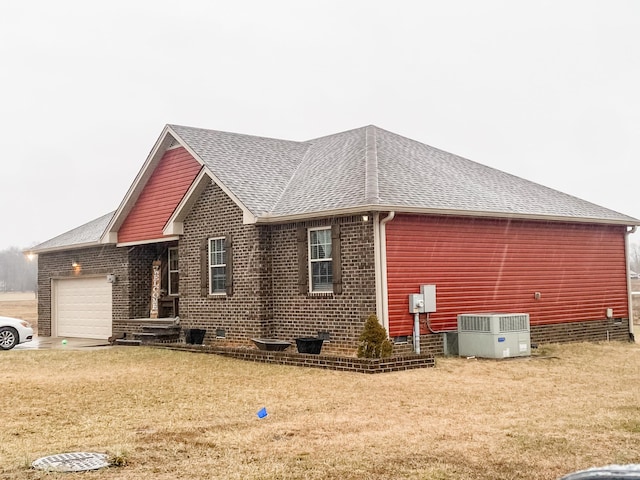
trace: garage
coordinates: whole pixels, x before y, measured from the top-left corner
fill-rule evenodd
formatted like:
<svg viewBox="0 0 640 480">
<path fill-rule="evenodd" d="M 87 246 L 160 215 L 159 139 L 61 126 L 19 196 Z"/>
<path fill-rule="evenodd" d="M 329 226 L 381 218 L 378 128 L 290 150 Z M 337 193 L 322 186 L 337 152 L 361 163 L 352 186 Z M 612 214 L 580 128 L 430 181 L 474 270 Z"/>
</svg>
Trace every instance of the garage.
<svg viewBox="0 0 640 480">
<path fill-rule="evenodd" d="M 71 337 L 101 339 L 108 339 L 112 333 L 112 284 L 107 281 L 106 276 L 95 277 L 72 279 L 59 279 L 53 281 L 53 289 L 54 335 L 62 337 Z"/>
</svg>

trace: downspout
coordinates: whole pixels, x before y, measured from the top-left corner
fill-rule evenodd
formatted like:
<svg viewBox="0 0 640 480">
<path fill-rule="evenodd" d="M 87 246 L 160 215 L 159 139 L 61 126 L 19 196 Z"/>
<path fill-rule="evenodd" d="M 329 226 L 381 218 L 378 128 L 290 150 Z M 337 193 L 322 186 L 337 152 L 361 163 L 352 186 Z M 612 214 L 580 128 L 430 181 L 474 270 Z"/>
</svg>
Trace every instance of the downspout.
<svg viewBox="0 0 640 480">
<path fill-rule="evenodd" d="M 386 230 L 385 225 L 395 218 L 395 212 L 391 211 L 388 215 L 379 222 L 380 266 L 381 272 L 380 279 L 381 283 L 380 290 L 382 310 L 382 323 L 388 334 L 389 334 L 389 318 L 388 295 L 387 272 L 387 260 L 386 237 Z"/>
<path fill-rule="evenodd" d="M 374 238 L 374 273 L 375 281 L 376 303 L 376 315 L 380 323 L 383 324 L 383 308 L 382 291 L 383 293 L 382 284 L 381 252 L 380 241 L 380 214 L 376 211 L 373 216 Z"/>
<path fill-rule="evenodd" d="M 634 334 L 633 323 L 634 319 L 633 310 L 633 298 L 631 286 L 630 275 L 630 255 L 629 236 L 637 231 L 637 226 L 633 226 L 630 230 L 625 231 L 625 247 L 626 269 L 627 295 L 628 293 L 628 305 L 629 321 L 628 319 L 629 327 L 629 338 L 631 342 L 635 341 Z"/>
</svg>

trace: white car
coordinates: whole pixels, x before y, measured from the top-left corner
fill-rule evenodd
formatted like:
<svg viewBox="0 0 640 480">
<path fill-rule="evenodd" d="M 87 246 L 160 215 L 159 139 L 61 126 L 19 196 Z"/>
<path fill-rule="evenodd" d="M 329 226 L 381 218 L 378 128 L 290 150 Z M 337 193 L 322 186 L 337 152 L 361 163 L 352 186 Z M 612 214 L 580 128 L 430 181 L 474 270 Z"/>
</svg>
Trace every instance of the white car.
<svg viewBox="0 0 640 480">
<path fill-rule="evenodd" d="M 31 341 L 33 337 L 33 330 L 29 322 L 14 318 L 0 316 L 0 350 L 10 350 L 18 344 Z"/>
</svg>

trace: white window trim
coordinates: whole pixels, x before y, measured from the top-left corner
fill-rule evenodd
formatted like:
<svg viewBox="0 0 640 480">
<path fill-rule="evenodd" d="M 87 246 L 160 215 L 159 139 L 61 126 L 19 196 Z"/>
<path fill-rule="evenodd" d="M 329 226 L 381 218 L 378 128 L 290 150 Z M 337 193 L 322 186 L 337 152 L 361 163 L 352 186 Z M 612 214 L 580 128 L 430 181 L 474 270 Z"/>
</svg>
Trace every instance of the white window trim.
<svg viewBox="0 0 640 480">
<path fill-rule="evenodd" d="M 172 293 L 172 289 L 171 276 L 172 273 L 178 273 L 178 279 L 180 275 L 179 262 L 178 267 L 175 271 L 171 269 L 171 262 L 172 252 L 176 252 L 178 255 L 178 263 L 179 261 L 178 247 L 172 247 L 168 249 L 168 255 L 167 259 L 168 267 L 168 283 L 167 294 L 171 296 L 179 296 L 179 279 L 178 284 L 175 289 L 176 293 Z"/>
<path fill-rule="evenodd" d="M 209 291 L 209 295 L 220 296 L 226 295 L 226 291 L 214 292 L 213 289 L 213 282 L 212 269 L 216 267 L 225 267 L 225 273 L 227 265 L 226 262 L 222 264 L 212 264 L 212 249 L 211 251 L 212 241 L 222 240 L 222 244 L 224 249 L 225 241 L 225 237 L 212 237 L 208 239 L 208 246 L 207 250 L 208 260 L 208 271 L 209 283 L 208 287 Z M 226 251 L 224 251 L 225 259 L 226 261 Z"/>
<path fill-rule="evenodd" d="M 308 256 L 308 274 L 309 278 L 308 283 L 309 289 L 309 293 L 314 294 L 324 294 L 333 293 L 333 287 L 323 290 L 313 290 L 313 274 L 312 263 L 319 262 L 333 262 L 333 255 L 329 258 L 320 259 L 314 260 L 311 257 L 311 232 L 316 231 L 328 230 L 331 238 L 331 227 L 316 227 L 312 228 L 308 228 L 307 236 Z M 332 247 L 332 254 L 333 252 L 333 244 Z"/>
</svg>

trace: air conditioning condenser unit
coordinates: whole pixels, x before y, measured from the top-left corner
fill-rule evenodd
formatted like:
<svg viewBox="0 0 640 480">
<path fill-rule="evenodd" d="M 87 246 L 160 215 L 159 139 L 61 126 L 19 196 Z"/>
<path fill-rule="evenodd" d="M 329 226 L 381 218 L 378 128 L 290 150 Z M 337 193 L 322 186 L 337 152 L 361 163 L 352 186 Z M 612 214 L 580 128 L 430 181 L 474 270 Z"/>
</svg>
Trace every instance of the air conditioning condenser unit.
<svg viewBox="0 0 640 480">
<path fill-rule="evenodd" d="M 529 314 L 523 313 L 469 313 L 458 315 L 458 347 L 460 356 L 473 356 L 487 358 L 502 358 L 531 356 L 530 326 Z"/>
</svg>

